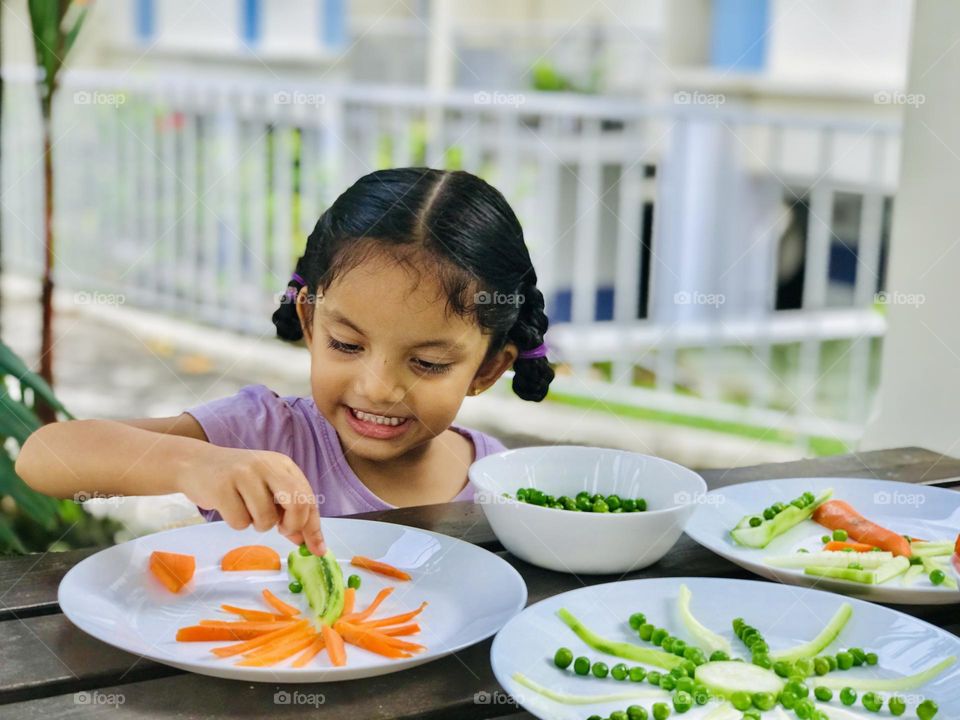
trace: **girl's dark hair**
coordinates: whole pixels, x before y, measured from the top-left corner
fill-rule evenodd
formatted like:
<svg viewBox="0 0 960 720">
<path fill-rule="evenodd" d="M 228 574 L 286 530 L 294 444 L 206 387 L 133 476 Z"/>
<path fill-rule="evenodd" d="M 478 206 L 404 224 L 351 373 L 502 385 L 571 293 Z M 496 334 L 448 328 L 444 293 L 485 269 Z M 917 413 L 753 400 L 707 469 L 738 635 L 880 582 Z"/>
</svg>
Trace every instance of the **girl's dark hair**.
<svg viewBox="0 0 960 720">
<path fill-rule="evenodd" d="M 296 342 L 304 336 L 296 310 L 295 296 L 305 284 L 311 299 L 326 290 L 339 276 L 361 264 L 366 257 L 386 251 L 415 274 L 423 271 L 435 273 L 447 298 L 446 311 L 476 320 L 491 339 L 484 364 L 511 342 L 522 352 L 541 345 L 548 327 L 543 298 L 519 222 L 503 195 L 483 180 L 467 172 L 417 168 L 384 169 L 365 175 L 345 191 L 319 218 L 273 320 L 280 338 Z M 512 388 L 523 400 L 542 401 L 555 374 L 546 357 L 516 360 Z M 307 317 L 312 318 L 312 303 Z"/>
</svg>

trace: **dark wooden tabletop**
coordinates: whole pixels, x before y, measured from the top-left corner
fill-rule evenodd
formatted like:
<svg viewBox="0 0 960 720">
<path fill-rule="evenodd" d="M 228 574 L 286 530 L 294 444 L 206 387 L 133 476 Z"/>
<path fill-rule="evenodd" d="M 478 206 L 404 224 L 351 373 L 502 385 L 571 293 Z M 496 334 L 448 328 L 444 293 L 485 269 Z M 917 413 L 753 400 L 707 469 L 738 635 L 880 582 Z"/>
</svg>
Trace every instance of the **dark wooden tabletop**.
<svg viewBox="0 0 960 720">
<path fill-rule="evenodd" d="M 453 655 L 406 671 L 358 681 L 301 685 L 281 685 L 220 679 L 189 673 L 132 655 L 90 637 L 70 623 L 57 606 L 57 587 L 68 569 L 99 549 L 91 549 L 0 558 L 0 718 L 106 717 L 119 719 L 169 717 L 186 718 L 241 717 L 301 718 L 322 715 L 326 718 L 501 718 L 515 720 L 531 717 L 511 702 L 493 677 L 489 661 L 490 639 Z M 960 488 L 960 460 L 917 448 L 904 448 L 797 462 L 701 472 L 710 488 L 753 480 L 792 477 L 835 476 L 873 478 Z M 543 570 L 529 565 L 506 553 L 497 541 L 477 504 L 454 503 L 364 514 L 360 517 L 424 528 L 460 538 L 495 552 L 516 568 L 527 582 L 529 604 L 578 587 L 619 579 L 608 576 L 576 576 Z M 746 578 L 755 576 L 701 548 L 684 535 L 674 550 L 658 563 L 624 578 L 691 576 Z M 960 614 L 955 606 L 897 606 L 899 610 L 927 621 L 960 635 Z M 284 704 L 274 701 L 278 691 L 323 697 L 323 705 Z"/>
</svg>

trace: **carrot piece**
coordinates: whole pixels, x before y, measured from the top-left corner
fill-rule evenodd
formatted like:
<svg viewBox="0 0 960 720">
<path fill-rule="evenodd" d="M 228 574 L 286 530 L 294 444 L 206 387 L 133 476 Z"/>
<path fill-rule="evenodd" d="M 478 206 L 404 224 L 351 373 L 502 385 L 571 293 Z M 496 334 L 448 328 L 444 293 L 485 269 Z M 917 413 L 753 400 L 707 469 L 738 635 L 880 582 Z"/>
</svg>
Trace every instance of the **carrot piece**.
<svg viewBox="0 0 960 720">
<path fill-rule="evenodd" d="M 382 627 L 377 630 L 386 636 L 404 636 L 416 634 L 420 633 L 420 627 L 417 622 L 393 627 Z"/>
<path fill-rule="evenodd" d="M 376 619 L 360 623 L 361 626 L 369 629 L 395 625 L 407 622 L 421 613 L 428 603 L 425 600 L 417 609 L 404 613 L 385 618 Z"/>
<path fill-rule="evenodd" d="M 959 558 L 960 556 L 960 535 L 959 533 L 955 544 L 955 556 L 956 554 Z"/>
<path fill-rule="evenodd" d="M 226 646 L 211 649 L 211 652 L 220 657 L 228 657 L 245 652 L 269 643 L 281 636 L 294 632 L 299 628 L 307 625 L 309 621 L 305 619 L 294 623 L 290 624 L 247 641 Z"/>
<path fill-rule="evenodd" d="M 284 647 L 293 643 L 303 637 L 308 636 L 312 638 L 316 633 L 313 627 L 309 626 L 305 626 L 289 634 L 282 636 L 256 648 L 247 651 L 241 654 L 246 658 L 255 658 L 272 654 Z"/>
<path fill-rule="evenodd" d="M 264 622 L 238 621 L 233 621 L 206 619 L 201 619 L 197 625 L 214 628 L 224 628 L 241 630 L 264 631 L 270 631 L 282 627 L 288 627 L 295 624 L 295 620 Z"/>
<path fill-rule="evenodd" d="M 242 608 L 227 604 L 222 604 L 220 609 L 233 614 L 239 615 L 248 621 L 254 621 L 267 622 L 281 620 L 286 620 L 291 616 L 259 610 Z"/>
<path fill-rule="evenodd" d="M 277 570 L 281 567 L 279 554 L 272 548 L 262 545 L 249 545 L 235 548 L 226 553 L 221 560 L 221 570 L 226 571 Z"/>
<path fill-rule="evenodd" d="M 178 593 L 192 578 L 195 572 L 196 564 L 194 556 L 184 554 L 160 551 L 153 551 L 150 556 L 149 563 L 149 568 L 153 575 L 168 589 L 174 593 Z"/>
<path fill-rule="evenodd" d="M 315 635 L 313 634 L 298 637 L 274 649 L 273 652 L 254 657 L 249 657 L 235 663 L 235 665 L 242 666 L 267 666 L 274 665 L 305 649 L 313 643 Z"/>
<path fill-rule="evenodd" d="M 353 614 L 356 596 L 356 592 L 355 588 L 347 587 L 344 593 L 344 603 L 341 616 Z"/>
<path fill-rule="evenodd" d="M 351 624 L 338 621 L 336 625 L 343 638 L 349 643 L 384 656 L 392 658 L 402 658 L 411 657 L 410 654 L 388 642 L 386 637 Z"/>
<path fill-rule="evenodd" d="M 322 633 L 317 635 L 312 643 L 301 655 L 297 657 L 291 666 L 296 668 L 303 667 L 325 647 Z"/>
<path fill-rule="evenodd" d="M 274 594 L 270 590 L 265 588 L 262 593 L 265 601 L 280 613 L 288 616 L 292 616 L 300 614 L 300 610 L 294 606 L 288 604 L 281 600 Z"/>
<path fill-rule="evenodd" d="M 351 560 L 351 564 L 355 566 L 402 580 L 407 581 L 411 579 L 411 575 L 395 567 L 384 562 L 375 560 L 364 556 L 354 556 Z"/>
<path fill-rule="evenodd" d="M 874 550 L 874 546 L 862 543 L 855 542 L 831 541 L 825 545 L 823 549 L 827 551 L 842 551 L 847 549 L 852 550 L 855 552 L 869 552 Z"/>
<path fill-rule="evenodd" d="M 247 630 L 240 630 L 229 628 L 213 627 L 196 625 L 182 627 L 177 630 L 176 640 L 183 642 L 233 641 L 247 640 L 260 636 L 267 631 Z"/>
<path fill-rule="evenodd" d="M 342 666 L 346 664 L 346 653 L 343 639 L 338 632 L 327 624 L 321 626 L 322 637 L 333 666 Z"/>
<path fill-rule="evenodd" d="M 366 620 L 395 589 L 392 587 L 387 587 L 380 590 L 375 598 L 365 610 L 349 614 L 341 614 L 340 619 L 349 622 L 354 623 Z"/>
<path fill-rule="evenodd" d="M 844 500 L 831 500 L 822 504 L 814 511 L 813 520 L 831 530 L 844 529 L 852 540 L 871 545 L 889 551 L 898 556 L 912 557 L 911 545 L 904 537 L 866 519 Z"/>
</svg>

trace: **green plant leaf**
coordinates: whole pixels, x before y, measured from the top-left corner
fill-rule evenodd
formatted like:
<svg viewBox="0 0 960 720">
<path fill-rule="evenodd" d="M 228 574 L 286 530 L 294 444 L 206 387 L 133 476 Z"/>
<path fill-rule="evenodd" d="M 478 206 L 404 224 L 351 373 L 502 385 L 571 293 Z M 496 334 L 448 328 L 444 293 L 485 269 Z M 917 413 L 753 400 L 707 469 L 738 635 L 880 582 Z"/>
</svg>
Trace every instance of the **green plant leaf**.
<svg viewBox="0 0 960 720">
<path fill-rule="evenodd" d="M 21 447 L 29 435 L 41 426 L 41 422 L 31 410 L 23 404 L 11 397 L 0 383 L 0 436 L 7 437 L 14 437 Z"/>
<path fill-rule="evenodd" d="M 7 454 L 0 452 L 0 494 L 11 496 L 16 503 L 19 510 L 46 529 L 52 529 L 57 520 L 59 507 L 56 499 L 42 494 L 29 487 L 16 473 L 13 462 Z"/>
<path fill-rule="evenodd" d="M 37 374 L 31 371 L 21 359 L 5 344 L 0 341 L 0 374 L 12 375 L 21 385 L 29 388 L 49 405 L 69 418 L 74 418 L 56 397 L 51 387 Z"/>
<path fill-rule="evenodd" d="M 13 553 L 26 554 L 28 551 L 15 532 L 9 519 L 4 513 L 0 512 L 0 554 L 9 554 Z"/>
</svg>

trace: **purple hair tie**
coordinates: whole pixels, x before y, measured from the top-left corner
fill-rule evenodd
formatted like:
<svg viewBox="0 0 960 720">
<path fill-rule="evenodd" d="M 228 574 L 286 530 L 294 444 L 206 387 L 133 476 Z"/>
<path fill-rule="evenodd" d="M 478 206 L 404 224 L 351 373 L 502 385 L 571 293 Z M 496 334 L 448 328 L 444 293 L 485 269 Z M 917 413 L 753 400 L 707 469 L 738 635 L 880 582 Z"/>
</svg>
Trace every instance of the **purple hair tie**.
<svg viewBox="0 0 960 720">
<path fill-rule="evenodd" d="M 297 282 L 301 285 L 306 285 L 306 284 L 305 280 L 298 274 L 299 273 L 293 272 L 291 277 L 291 281 L 295 281 Z"/>
<path fill-rule="evenodd" d="M 532 359 L 546 357 L 548 350 L 546 342 L 540 343 L 540 345 L 533 349 L 525 351 L 519 353 L 518 359 Z"/>
</svg>

